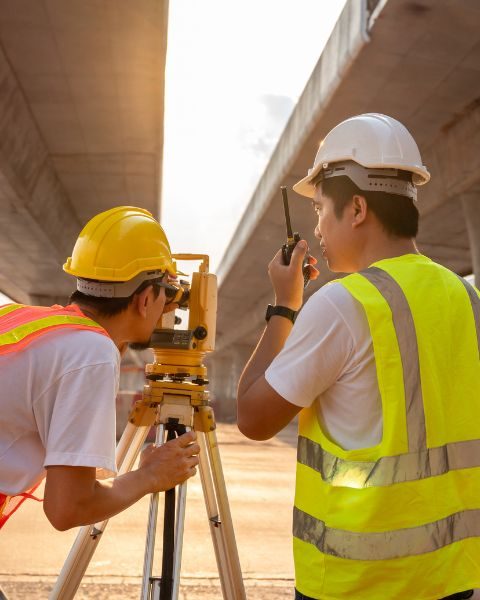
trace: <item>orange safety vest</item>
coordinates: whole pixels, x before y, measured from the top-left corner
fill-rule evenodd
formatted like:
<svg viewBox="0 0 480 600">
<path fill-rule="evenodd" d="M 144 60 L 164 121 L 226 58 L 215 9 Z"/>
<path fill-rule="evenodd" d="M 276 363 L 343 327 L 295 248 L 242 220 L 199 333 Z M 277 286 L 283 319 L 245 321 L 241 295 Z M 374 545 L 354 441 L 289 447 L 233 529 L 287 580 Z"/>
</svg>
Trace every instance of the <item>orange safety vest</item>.
<svg viewBox="0 0 480 600">
<path fill-rule="evenodd" d="M 33 495 L 33 493 L 41 483 L 41 481 L 27 491 L 14 496 L 10 496 L 0 493 L 0 529 L 28 497 L 29 498 L 40 502 L 44 500 Z"/>
<path fill-rule="evenodd" d="M 65 328 L 95 331 L 100 334 L 109 336 L 105 329 L 97 323 L 84 315 L 77 305 L 70 305 L 63 307 L 57 304 L 51 307 L 31 306 L 19 304 L 7 304 L 0 307 L 0 355 L 8 354 L 22 351 L 32 342 L 50 331 Z M 42 500 L 32 495 L 39 483 L 29 490 L 14 496 L 9 496 L 0 492 L 0 529 L 27 498 Z"/>
</svg>

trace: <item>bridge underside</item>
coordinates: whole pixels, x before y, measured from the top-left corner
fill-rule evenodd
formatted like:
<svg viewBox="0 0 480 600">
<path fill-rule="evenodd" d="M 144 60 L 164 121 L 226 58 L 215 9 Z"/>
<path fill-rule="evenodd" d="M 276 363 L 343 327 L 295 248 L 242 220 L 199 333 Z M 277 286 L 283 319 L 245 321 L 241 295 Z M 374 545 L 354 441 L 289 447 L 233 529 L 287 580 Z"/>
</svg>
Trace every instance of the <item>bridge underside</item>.
<svg viewBox="0 0 480 600">
<path fill-rule="evenodd" d="M 100 2 L 45 0 L 3 0 L 0 6 L 0 117 L 2 128 L 0 146 L 0 290 L 16 300 L 44 304 L 65 300 L 72 288 L 72 281 L 61 269 L 83 224 L 96 213 L 119 204 L 139 205 L 159 216 L 162 166 L 165 61 L 166 55 L 168 1 Z"/>
</svg>

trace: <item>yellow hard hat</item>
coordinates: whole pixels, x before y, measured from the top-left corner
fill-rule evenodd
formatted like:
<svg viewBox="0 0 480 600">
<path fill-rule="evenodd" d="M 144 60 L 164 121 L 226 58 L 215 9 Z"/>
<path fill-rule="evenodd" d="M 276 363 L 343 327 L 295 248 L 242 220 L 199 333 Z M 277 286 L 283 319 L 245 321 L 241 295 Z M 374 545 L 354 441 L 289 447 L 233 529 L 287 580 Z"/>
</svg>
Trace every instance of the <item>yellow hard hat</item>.
<svg viewBox="0 0 480 600">
<path fill-rule="evenodd" d="M 177 274 L 176 265 L 172 258 L 169 243 L 163 229 L 150 212 L 141 208 L 126 206 L 119 206 L 98 214 L 87 223 L 79 235 L 71 256 L 63 266 L 64 271 L 78 278 L 117 282 L 126 282 L 142 272 L 152 270 L 166 271 L 172 275 Z"/>
</svg>

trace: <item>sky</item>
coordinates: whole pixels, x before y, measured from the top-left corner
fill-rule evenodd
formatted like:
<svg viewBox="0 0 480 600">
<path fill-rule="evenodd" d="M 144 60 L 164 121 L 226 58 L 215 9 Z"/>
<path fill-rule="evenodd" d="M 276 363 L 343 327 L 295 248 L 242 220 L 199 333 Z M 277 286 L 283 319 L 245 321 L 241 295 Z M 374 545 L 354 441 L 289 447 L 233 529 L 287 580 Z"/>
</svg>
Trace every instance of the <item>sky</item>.
<svg viewBox="0 0 480 600">
<path fill-rule="evenodd" d="M 169 36 L 167 50 L 162 208 L 161 221 L 174 252 L 207 253 L 211 259 L 211 271 L 215 271 L 294 107 L 305 86 L 344 5 L 346 0 L 219 0 L 176 0 L 170 3 Z"/>
</svg>

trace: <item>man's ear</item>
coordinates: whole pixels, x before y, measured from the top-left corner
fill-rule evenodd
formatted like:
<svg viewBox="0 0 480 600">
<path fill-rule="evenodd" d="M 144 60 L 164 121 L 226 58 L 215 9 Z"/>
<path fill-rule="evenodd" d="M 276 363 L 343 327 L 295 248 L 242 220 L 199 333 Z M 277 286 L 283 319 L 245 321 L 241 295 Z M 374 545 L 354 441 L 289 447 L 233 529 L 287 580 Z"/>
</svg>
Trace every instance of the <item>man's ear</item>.
<svg viewBox="0 0 480 600">
<path fill-rule="evenodd" d="M 145 318 L 147 315 L 147 309 L 151 300 L 150 295 L 151 290 L 152 292 L 152 287 L 153 286 L 149 285 L 139 293 L 135 294 L 132 302 L 134 310 L 138 313 Z"/>
<path fill-rule="evenodd" d="M 360 195 L 354 195 L 352 199 L 352 227 L 357 227 L 365 221 L 367 214 L 368 210 L 368 206 L 365 197 Z"/>
</svg>

